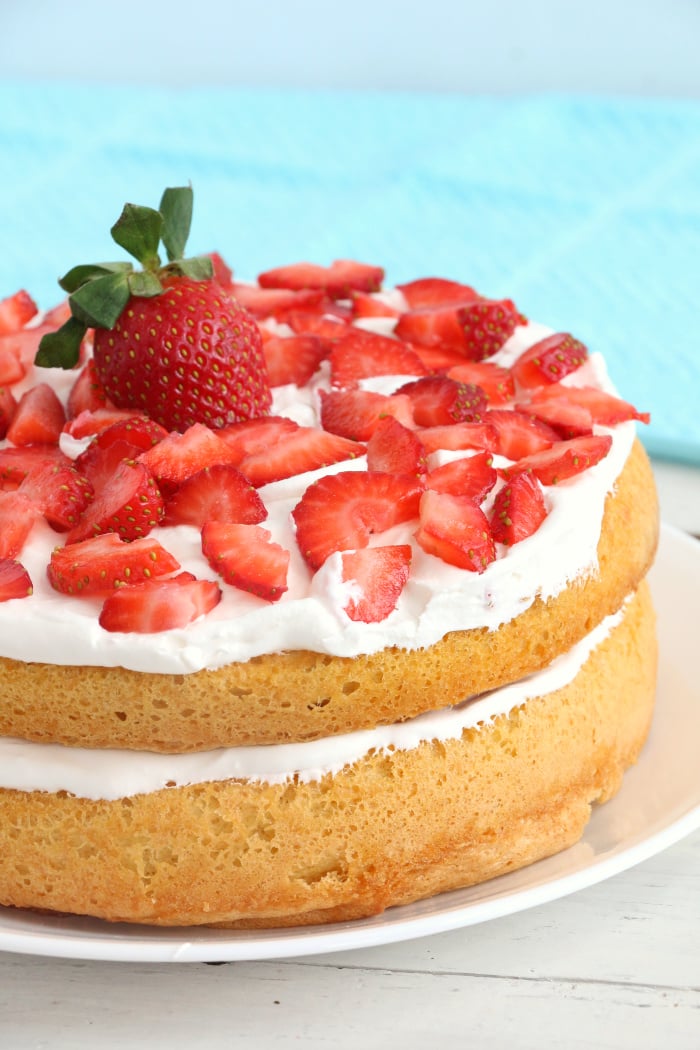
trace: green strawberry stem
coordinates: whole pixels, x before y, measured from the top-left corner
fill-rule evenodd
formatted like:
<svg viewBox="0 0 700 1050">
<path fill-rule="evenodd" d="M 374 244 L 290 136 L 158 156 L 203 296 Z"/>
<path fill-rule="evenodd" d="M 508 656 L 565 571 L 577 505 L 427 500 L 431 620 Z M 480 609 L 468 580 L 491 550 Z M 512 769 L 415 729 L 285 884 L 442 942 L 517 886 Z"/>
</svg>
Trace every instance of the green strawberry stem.
<svg viewBox="0 0 700 1050">
<path fill-rule="evenodd" d="M 111 231 L 112 238 L 141 264 L 142 270 L 134 270 L 132 262 L 115 262 L 79 265 L 72 268 L 59 281 L 59 285 L 69 293 L 70 319 L 58 330 L 43 337 L 35 358 L 35 364 L 45 367 L 73 368 L 78 362 L 81 342 L 88 328 L 112 329 L 132 296 L 150 298 L 163 292 L 162 280 L 167 277 L 181 275 L 196 280 L 209 280 L 213 272 L 210 257 L 203 256 L 186 259 L 184 253 L 191 226 L 193 203 L 192 187 L 177 187 L 164 190 L 158 210 L 127 203 Z M 161 242 L 169 262 L 163 266 L 158 252 Z"/>
</svg>

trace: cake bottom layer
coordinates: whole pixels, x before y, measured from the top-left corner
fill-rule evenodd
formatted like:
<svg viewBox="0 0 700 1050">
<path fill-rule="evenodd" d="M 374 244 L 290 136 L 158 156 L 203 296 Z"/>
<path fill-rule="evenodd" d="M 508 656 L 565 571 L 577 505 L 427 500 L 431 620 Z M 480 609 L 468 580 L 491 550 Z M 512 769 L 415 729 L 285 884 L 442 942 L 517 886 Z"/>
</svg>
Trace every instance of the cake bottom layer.
<svg viewBox="0 0 700 1050">
<path fill-rule="evenodd" d="M 351 920 L 514 870 L 572 845 L 582 834 L 594 803 L 604 802 L 618 790 L 625 769 L 636 760 L 646 738 L 653 711 L 656 670 L 654 614 L 648 587 L 644 581 L 607 638 L 592 652 L 572 682 L 450 740 L 427 740 L 408 750 L 370 752 L 340 771 L 309 782 L 214 781 L 111 800 L 89 800 L 66 793 L 0 789 L 0 903 L 154 925 L 216 925 L 228 927 L 274 927 Z"/>
</svg>

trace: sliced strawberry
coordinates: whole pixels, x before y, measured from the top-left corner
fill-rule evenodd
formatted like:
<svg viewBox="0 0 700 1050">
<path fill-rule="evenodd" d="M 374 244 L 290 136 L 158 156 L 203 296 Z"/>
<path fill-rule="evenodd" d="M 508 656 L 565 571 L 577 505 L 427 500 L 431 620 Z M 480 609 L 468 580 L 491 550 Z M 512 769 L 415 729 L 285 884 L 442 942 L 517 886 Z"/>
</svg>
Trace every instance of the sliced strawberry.
<svg viewBox="0 0 700 1050">
<path fill-rule="evenodd" d="M 529 389 L 560 381 L 565 376 L 578 369 L 588 357 L 588 351 L 585 345 L 568 333 L 556 333 L 539 341 L 523 353 L 510 369 L 519 389 Z"/>
<path fill-rule="evenodd" d="M 230 464 L 215 464 L 196 473 L 186 480 L 166 502 L 162 525 L 175 525 L 188 524 L 201 528 L 206 522 L 213 521 L 231 523 L 257 524 L 267 518 L 267 511 L 259 495 L 249 480 L 235 467 Z"/>
<path fill-rule="evenodd" d="M 477 385 L 482 389 L 490 405 L 508 402 L 514 397 L 515 389 L 513 378 L 510 371 L 492 362 L 480 361 L 463 361 L 459 364 L 450 367 L 446 374 L 450 378 L 458 382 Z"/>
<path fill-rule="evenodd" d="M 156 481 L 143 463 L 124 461 L 110 480 L 101 490 L 68 534 L 66 542 L 71 544 L 105 532 L 116 532 L 122 539 L 131 540 L 145 536 L 161 521 L 164 510 L 164 500 Z"/>
<path fill-rule="evenodd" d="M 385 395 L 370 391 L 349 389 L 347 390 L 321 391 L 321 423 L 324 429 L 334 434 L 356 441 L 368 441 L 381 418 L 392 416 L 409 428 L 414 426 L 412 403 L 408 396 L 399 394 Z"/>
<path fill-rule="evenodd" d="M 109 407 L 81 411 L 77 416 L 66 423 L 63 431 L 78 439 L 91 437 L 112 426 L 139 418 L 147 418 L 144 414 L 131 409 L 120 409 Z"/>
<path fill-rule="evenodd" d="M 421 360 L 425 369 L 428 374 L 439 372 L 445 373 L 456 366 L 465 363 L 465 358 L 461 351 L 442 346 L 433 347 L 421 346 L 417 344 L 407 343 Z"/>
<path fill-rule="evenodd" d="M 543 485 L 554 485 L 587 469 L 602 460 L 610 450 L 612 439 L 609 435 L 593 435 L 558 442 L 549 448 L 520 459 L 504 472 L 507 478 L 511 478 L 520 473 L 531 472 Z"/>
<path fill-rule="evenodd" d="M 15 598 L 24 598 L 30 596 L 33 590 L 31 578 L 25 568 L 18 562 L 11 558 L 0 559 L 0 603 Z"/>
<path fill-rule="evenodd" d="M 46 383 L 39 383 L 26 391 L 21 398 L 7 432 L 7 439 L 16 445 L 40 444 L 54 444 L 58 442 L 65 423 L 65 411 L 54 390 Z"/>
<path fill-rule="evenodd" d="M 14 396 L 8 387 L 2 386 L 0 389 L 0 440 L 5 438 L 8 429 L 17 409 L 17 402 Z"/>
<path fill-rule="evenodd" d="M 468 302 L 479 298 L 478 293 L 471 287 L 448 279 L 431 277 L 417 279 L 397 286 L 398 290 L 402 293 L 410 309 L 429 308 Z"/>
<path fill-rule="evenodd" d="M 649 413 L 639 411 L 631 404 L 615 396 L 593 387 L 580 387 L 561 384 L 553 384 L 538 389 L 536 397 L 538 403 L 555 399 L 563 399 L 574 405 L 587 409 L 590 413 L 593 423 L 605 426 L 612 426 L 626 421 L 635 420 L 648 424 L 650 420 Z"/>
<path fill-rule="evenodd" d="M 321 362 L 327 354 L 327 345 L 317 336 L 310 334 L 302 334 L 288 337 L 271 336 L 263 340 L 263 350 L 268 370 L 269 382 L 272 387 L 289 384 L 306 385 L 317 370 Z"/>
<path fill-rule="evenodd" d="M 371 534 L 384 531 L 416 516 L 423 486 L 417 479 L 374 472 L 356 471 L 327 475 L 310 485 L 292 512 L 297 531 L 297 542 L 304 558 L 313 570 L 318 569 L 329 555 L 337 551 L 352 550 L 367 547 Z"/>
<path fill-rule="evenodd" d="M 249 454 L 240 461 L 239 470 L 257 487 L 310 471 L 318 470 L 331 464 L 353 459 L 365 453 L 365 445 L 344 437 L 311 427 L 299 427 L 276 444 L 263 451 Z"/>
<path fill-rule="evenodd" d="M 75 465 L 91 482 L 97 491 L 106 482 L 123 460 L 133 459 L 152 448 L 168 435 L 168 431 L 158 423 L 145 417 L 128 416 L 99 431 L 88 446 L 75 460 Z"/>
<path fill-rule="evenodd" d="M 491 519 L 491 529 L 494 540 L 503 544 L 512 545 L 525 539 L 536 531 L 547 516 L 547 511 L 541 488 L 531 473 L 520 473 L 505 484 L 495 497 Z"/>
<path fill-rule="evenodd" d="M 452 565 L 479 573 L 483 572 L 496 556 L 495 547 L 488 520 L 478 505 L 471 498 L 427 490 L 420 500 L 420 524 L 415 539 L 425 551 Z"/>
<path fill-rule="evenodd" d="M 465 340 L 465 355 L 472 360 L 479 361 L 492 356 L 499 351 L 513 333 L 518 325 L 526 323 L 526 319 L 521 315 L 511 300 L 479 300 L 460 309 L 460 320 Z"/>
<path fill-rule="evenodd" d="M 279 600 L 287 589 L 287 577 L 290 554 L 280 545 L 272 541 L 270 531 L 254 524 L 233 524 L 211 520 L 202 527 L 202 550 L 210 565 L 227 583 L 271 602 Z"/>
<path fill-rule="evenodd" d="M 19 486 L 19 491 L 36 505 L 53 529 L 63 532 L 75 527 L 94 496 L 93 487 L 89 480 L 76 470 L 70 460 L 61 455 L 52 461 L 39 462 L 31 469 Z"/>
<path fill-rule="evenodd" d="M 354 387 L 360 379 L 383 375 L 402 376 L 425 375 L 425 368 L 416 353 L 399 340 L 356 328 L 350 328 L 334 346 L 329 356 L 332 384 L 341 388 Z"/>
<path fill-rule="evenodd" d="M 346 331 L 351 318 L 350 314 L 344 315 L 339 311 L 335 311 L 331 314 L 327 312 L 321 314 L 311 310 L 294 309 L 284 313 L 283 321 L 297 334 L 313 334 L 326 341 L 330 350 L 335 340 L 340 339 Z"/>
<path fill-rule="evenodd" d="M 509 459 L 514 460 L 549 447 L 559 439 L 559 435 L 553 428 L 525 413 L 513 410 L 493 409 L 484 415 L 484 421 L 497 430 L 497 440 L 492 450 Z"/>
<path fill-rule="evenodd" d="M 536 400 L 526 403 L 516 404 L 515 408 L 519 411 L 536 419 L 553 428 L 562 439 L 588 435 L 592 434 L 593 419 L 589 409 L 562 397 L 552 399 Z"/>
<path fill-rule="evenodd" d="M 184 480 L 200 470 L 218 463 L 236 463 L 237 458 L 235 453 L 220 435 L 202 424 L 196 423 L 181 434 L 173 432 L 153 447 L 139 456 L 139 460 L 155 478 L 159 485 L 163 485 L 168 492 L 182 484 Z"/>
<path fill-rule="evenodd" d="M 498 438 L 498 433 L 495 427 L 487 423 L 458 423 L 458 424 L 428 427 L 418 431 L 418 436 L 429 454 L 439 450 L 454 451 L 477 449 L 484 449 L 493 450 L 496 446 Z"/>
<path fill-rule="evenodd" d="M 114 533 L 106 533 L 53 549 L 47 571 L 49 582 L 54 589 L 64 594 L 76 596 L 105 596 L 122 587 L 172 573 L 180 567 L 176 559 L 156 539 L 145 537 L 127 543 Z"/>
<path fill-rule="evenodd" d="M 232 270 L 218 252 L 214 251 L 208 254 L 212 264 L 213 278 L 218 284 L 227 289 L 231 289 L 233 284 L 233 274 Z"/>
<path fill-rule="evenodd" d="M 433 491 L 444 492 L 454 495 L 465 496 L 480 504 L 495 485 L 498 475 L 492 464 L 492 455 L 486 451 L 454 460 L 432 470 L 425 479 L 427 487 Z"/>
<path fill-rule="evenodd" d="M 11 334 L 20 330 L 38 313 L 38 307 L 26 290 L 20 290 L 11 296 L 0 301 L 0 336 Z"/>
<path fill-rule="evenodd" d="M 34 502 L 25 495 L 18 491 L 12 492 L 0 492 L 0 559 L 18 557 L 35 522 L 40 516 L 40 511 Z"/>
<path fill-rule="evenodd" d="M 247 420 L 224 427 L 217 431 L 217 436 L 226 443 L 233 456 L 232 462 L 237 465 L 247 456 L 265 451 L 299 429 L 299 424 L 286 416 L 268 416 L 262 418 Z"/>
<path fill-rule="evenodd" d="M 400 316 L 395 327 L 395 336 L 418 347 L 432 348 L 465 355 L 465 337 L 461 317 L 462 305 L 451 303 L 447 305 L 432 307 L 424 307 L 408 311 Z"/>
<path fill-rule="evenodd" d="M 0 450 L 0 488 L 6 490 L 16 489 L 28 475 L 39 468 L 47 465 L 72 467 L 71 460 L 55 445 L 30 445 L 22 447 L 7 447 Z"/>
<path fill-rule="evenodd" d="M 414 430 L 408 428 L 392 416 L 387 416 L 379 420 L 367 444 L 367 466 L 369 470 L 393 474 L 404 474 L 419 477 L 425 474 L 427 467 L 427 455 L 425 447 L 417 436 Z"/>
<path fill-rule="evenodd" d="M 370 293 L 355 291 L 352 295 L 352 315 L 355 319 L 371 317 L 398 317 L 400 312 L 399 310 L 392 306 L 381 297 Z"/>
<path fill-rule="evenodd" d="M 26 373 L 26 367 L 21 361 L 17 352 L 14 348 L 1 345 L 3 340 L 0 340 L 0 383 L 6 386 L 11 386 L 20 381 Z"/>
<path fill-rule="evenodd" d="M 320 289 L 299 290 L 265 288 L 239 283 L 234 283 L 232 289 L 235 299 L 256 317 L 260 319 L 271 317 L 281 317 L 288 311 L 316 307 L 327 300 L 325 293 Z"/>
<path fill-rule="evenodd" d="M 262 288 L 321 289 L 332 298 L 348 298 L 353 291 L 374 292 L 380 289 L 384 276 L 383 268 L 348 260 L 336 260 L 329 267 L 325 267 L 307 263 L 300 263 L 276 268 L 260 274 L 258 280 Z"/>
<path fill-rule="evenodd" d="M 66 408 L 68 418 L 72 420 L 84 412 L 93 413 L 100 409 L 115 408 L 108 399 L 95 367 L 94 360 L 90 358 L 79 373 L 69 393 Z"/>
<path fill-rule="evenodd" d="M 99 619 L 100 624 L 106 631 L 128 633 L 154 633 L 183 627 L 211 611 L 221 601 L 221 590 L 214 581 L 196 579 L 189 573 L 183 573 L 171 579 L 150 581 L 120 588 L 108 597 L 104 603 Z"/>
<path fill-rule="evenodd" d="M 26 370 L 33 364 L 42 337 L 55 331 L 59 325 L 45 318 L 41 323 L 0 337 L 0 351 L 7 350 L 13 352 Z"/>
<path fill-rule="evenodd" d="M 414 418 L 417 425 L 427 427 L 463 422 L 479 422 L 487 407 L 487 400 L 481 388 L 472 384 L 459 383 L 444 376 L 427 376 L 404 385 L 397 390 L 398 395 L 407 395 L 412 402 Z"/>
<path fill-rule="evenodd" d="M 350 620 L 368 623 L 381 622 L 393 612 L 409 576 L 412 553 L 410 545 L 393 545 L 342 552 L 342 574 L 344 582 L 354 584 L 357 590 L 343 608 Z"/>
</svg>

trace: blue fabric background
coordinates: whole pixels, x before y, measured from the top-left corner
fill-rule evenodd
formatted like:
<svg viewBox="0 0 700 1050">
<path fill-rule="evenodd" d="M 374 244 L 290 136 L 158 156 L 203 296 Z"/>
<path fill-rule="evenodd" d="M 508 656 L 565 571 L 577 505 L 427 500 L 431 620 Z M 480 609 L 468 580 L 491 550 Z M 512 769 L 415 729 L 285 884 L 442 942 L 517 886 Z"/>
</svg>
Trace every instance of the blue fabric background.
<svg viewBox="0 0 700 1050">
<path fill-rule="evenodd" d="M 472 284 L 486 295 L 513 297 L 523 312 L 557 329 L 568 330 L 607 356 L 613 377 L 628 399 L 654 416 L 642 437 L 653 454 L 700 464 L 700 103 L 557 95 L 489 98 L 468 96 L 209 89 L 171 90 L 0 81 L 0 295 L 25 286 L 45 308 L 58 300 L 57 277 L 75 263 L 124 257 L 107 233 L 126 200 L 157 206 L 163 187 L 191 182 L 196 192 L 191 251 L 220 250 L 241 278 L 253 278 L 262 268 L 303 259 L 324 263 L 340 256 L 384 265 L 390 283 L 427 275 L 449 276 Z"/>
</svg>

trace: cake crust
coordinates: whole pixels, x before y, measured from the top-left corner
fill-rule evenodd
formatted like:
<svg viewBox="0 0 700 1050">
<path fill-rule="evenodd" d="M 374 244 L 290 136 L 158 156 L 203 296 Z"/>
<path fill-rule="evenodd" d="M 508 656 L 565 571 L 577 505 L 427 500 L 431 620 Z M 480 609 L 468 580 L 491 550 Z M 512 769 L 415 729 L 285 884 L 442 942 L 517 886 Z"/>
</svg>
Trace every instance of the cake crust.
<svg viewBox="0 0 700 1050">
<path fill-rule="evenodd" d="M 651 467 L 641 444 L 637 440 L 613 491 L 607 499 L 598 550 L 599 572 L 569 585 L 560 595 L 546 601 L 538 599 L 525 612 L 496 631 L 484 629 L 451 633 L 430 648 L 408 651 L 396 648 L 353 658 L 334 657 L 306 651 L 273 653 L 215 670 L 182 675 L 144 673 L 118 668 L 60 666 L 0 659 L 0 734 L 40 742 L 54 742 L 74 746 L 127 748 L 167 752 L 187 752 L 221 747 L 311 740 L 409 719 L 432 708 L 449 706 L 537 671 L 580 640 L 635 590 L 654 559 L 658 537 L 658 509 Z"/>
<path fill-rule="evenodd" d="M 68 795 L 0 789 L 0 904 L 98 916 L 110 920 L 162 925 L 285 926 L 354 919 L 444 891 L 473 884 L 516 869 L 571 845 L 581 836 L 594 802 L 607 801 L 619 788 L 624 770 L 636 760 L 649 730 L 655 691 L 656 651 L 654 615 L 647 583 L 643 581 L 620 621 L 567 687 L 530 701 L 488 725 L 464 731 L 460 740 L 426 741 L 408 751 L 372 752 L 339 772 L 308 783 L 212 782 L 111 801 L 92 801 Z"/>
</svg>

